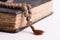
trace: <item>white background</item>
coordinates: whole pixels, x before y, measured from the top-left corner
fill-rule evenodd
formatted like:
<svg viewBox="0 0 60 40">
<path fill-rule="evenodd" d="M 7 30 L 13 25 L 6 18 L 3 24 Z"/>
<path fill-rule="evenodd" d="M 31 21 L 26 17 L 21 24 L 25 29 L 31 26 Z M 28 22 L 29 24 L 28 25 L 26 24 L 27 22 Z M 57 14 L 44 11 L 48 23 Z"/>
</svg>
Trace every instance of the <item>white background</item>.
<svg viewBox="0 0 60 40">
<path fill-rule="evenodd" d="M 34 25 L 36 29 L 40 29 L 45 31 L 43 35 L 38 35 L 38 36 L 33 34 L 33 33 L 30 28 L 31 27 L 29 27 L 18 33 L 14 34 L 7 33 L 1 32 L 0 33 L 0 40 L 60 40 L 60 1 L 58 0 L 53 0 L 53 15 L 50 16 L 34 24 Z"/>
</svg>

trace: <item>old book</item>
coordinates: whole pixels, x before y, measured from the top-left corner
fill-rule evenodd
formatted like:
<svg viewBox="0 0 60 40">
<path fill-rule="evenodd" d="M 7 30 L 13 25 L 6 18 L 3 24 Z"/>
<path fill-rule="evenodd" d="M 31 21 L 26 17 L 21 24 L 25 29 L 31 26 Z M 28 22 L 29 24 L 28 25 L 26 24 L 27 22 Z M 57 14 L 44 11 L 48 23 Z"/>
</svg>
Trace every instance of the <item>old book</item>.
<svg viewBox="0 0 60 40">
<path fill-rule="evenodd" d="M 0 6 L 0 31 L 13 32 L 17 32 L 22 29 L 26 27 L 26 22 L 27 24 L 26 17 L 24 16 L 24 12 L 21 12 L 23 11 L 16 9 L 14 9 L 10 8 L 12 9 L 3 7 Z M 33 23 L 32 24 L 41 19 L 51 14 L 52 14 L 52 1 L 50 0 L 14 0 L 14 2 L 19 3 L 24 3 L 31 4 L 32 5 L 32 9 L 30 9 L 32 13 L 32 15 L 31 18 L 32 16 L 31 20 Z M 4 0 L 3 2 L 5 2 Z"/>
</svg>

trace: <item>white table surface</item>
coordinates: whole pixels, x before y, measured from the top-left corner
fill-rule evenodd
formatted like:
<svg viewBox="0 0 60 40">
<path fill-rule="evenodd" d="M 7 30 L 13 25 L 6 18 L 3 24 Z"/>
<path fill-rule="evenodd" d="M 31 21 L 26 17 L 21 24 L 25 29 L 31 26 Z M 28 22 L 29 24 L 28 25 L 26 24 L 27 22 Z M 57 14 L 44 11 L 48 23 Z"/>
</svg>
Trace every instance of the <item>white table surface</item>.
<svg viewBox="0 0 60 40">
<path fill-rule="evenodd" d="M 60 21 L 60 17 L 59 19 L 60 15 L 59 16 L 60 11 L 58 9 L 60 8 L 56 9 L 58 8 L 54 9 L 55 13 L 52 15 L 34 24 L 34 25 L 36 29 L 40 29 L 44 31 L 44 34 L 42 35 L 34 35 L 31 29 L 29 28 L 31 27 L 29 27 L 18 33 L 12 34 L 8 33 L 0 32 L 0 40 L 60 40 L 60 36 L 59 38 L 60 32 L 60 26 L 59 28 L 60 24 L 59 25 Z M 57 9 L 58 11 L 59 12 L 56 11 Z M 54 7 L 55 7 L 55 6 L 54 5 Z M 59 7 L 60 7 L 60 6 L 59 5 Z"/>
<path fill-rule="evenodd" d="M 60 25 L 60 24 L 56 23 L 59 21 L 55 20 L 58 18 L 55 16 L 53 15 L 55 14 L 51 15 L 48 17 L 34 24 L 35 28 L 38 29 L 44 30 L 44 34 L 42 35 L 38 35 L 38 36 L 33 34 L 32 30 L 29 28 L 31 27 L 29 27 L 18 33 L 13 34 L 9 33 L 0 32 L 0 40 L 53 40 L 51 39 L 56 40 L 58 40 L 54 37 L 58 37 L 56 36 L 60 34 L 58 33 L 57 35 L 57 32 L 60 32 L 58 31 L 59 27 L 57 30 L 58 25 Z"/>
</svg>

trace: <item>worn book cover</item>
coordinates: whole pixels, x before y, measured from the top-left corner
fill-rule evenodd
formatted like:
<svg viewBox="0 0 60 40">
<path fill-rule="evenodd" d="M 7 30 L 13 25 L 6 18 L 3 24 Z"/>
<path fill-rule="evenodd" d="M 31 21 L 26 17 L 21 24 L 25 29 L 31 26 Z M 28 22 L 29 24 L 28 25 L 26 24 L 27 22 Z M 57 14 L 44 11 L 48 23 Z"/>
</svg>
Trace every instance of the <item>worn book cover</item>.
<svg viewBox="0 0 60 40">
<path fill-rule="evenodd" d="M 20 9 L 15 9 L 7 7 L 4 7 L 6 6 L 2 4 L 6 4 L 4 3 L 8 0 L 1 0 L 0 3 L 3 3 L 1 4 L 0 5 L 0 31 L 11 32 L 17 32 L 27 27 L 26 22 L 27 24 L 26 17 L 24 16 L 24 12 Z M 52 14 L 52 1 L 50 0 L 14 0 L 13 3 L 18 3 L 16 4 L 20 3 L 24 3 L 29 4 L 33 7 L 30 9 L 32 13 L 31 18 L 32 24 L 38 21 L 39 20 L 40 20 Z M 8 5 L 8 4 L 7 3 L 7 5 Z M 3 6 L 2 7 L 2 5 L 3 5 Z"/>
</svg>

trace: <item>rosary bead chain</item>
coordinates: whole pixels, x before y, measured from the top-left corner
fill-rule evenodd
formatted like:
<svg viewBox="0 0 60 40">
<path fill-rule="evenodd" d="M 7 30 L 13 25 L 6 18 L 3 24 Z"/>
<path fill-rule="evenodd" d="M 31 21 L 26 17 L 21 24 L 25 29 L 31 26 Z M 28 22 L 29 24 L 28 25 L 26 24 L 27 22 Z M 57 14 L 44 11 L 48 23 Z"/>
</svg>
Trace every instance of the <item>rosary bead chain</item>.
<svg viewBox="0 0 60 40">
<path fill-rule="evenodd" d="M 13 9 L 18 8 L 20 9 L 21 8 L 24 13 L 24 15 L 26 18 L 27 23 L 25 24 L 28 26 L 30 26 L 35 35 L 40 35 L 44 32 L 41 30 L 35 30 L 34 26 L 32 26 L 32 21 L 30 21 L 32 12 L 31 11 L 30 9 L 32 8 L 30 4 L 22 3 L 14 3 L 13 4 L 13 0 L 12 1 L 10 0 L 6 1 L 8 2 L 0 2 L 0 6 L 4 6 L 8 8 L 11 8 L 12 6 Z"/>
</svg>

